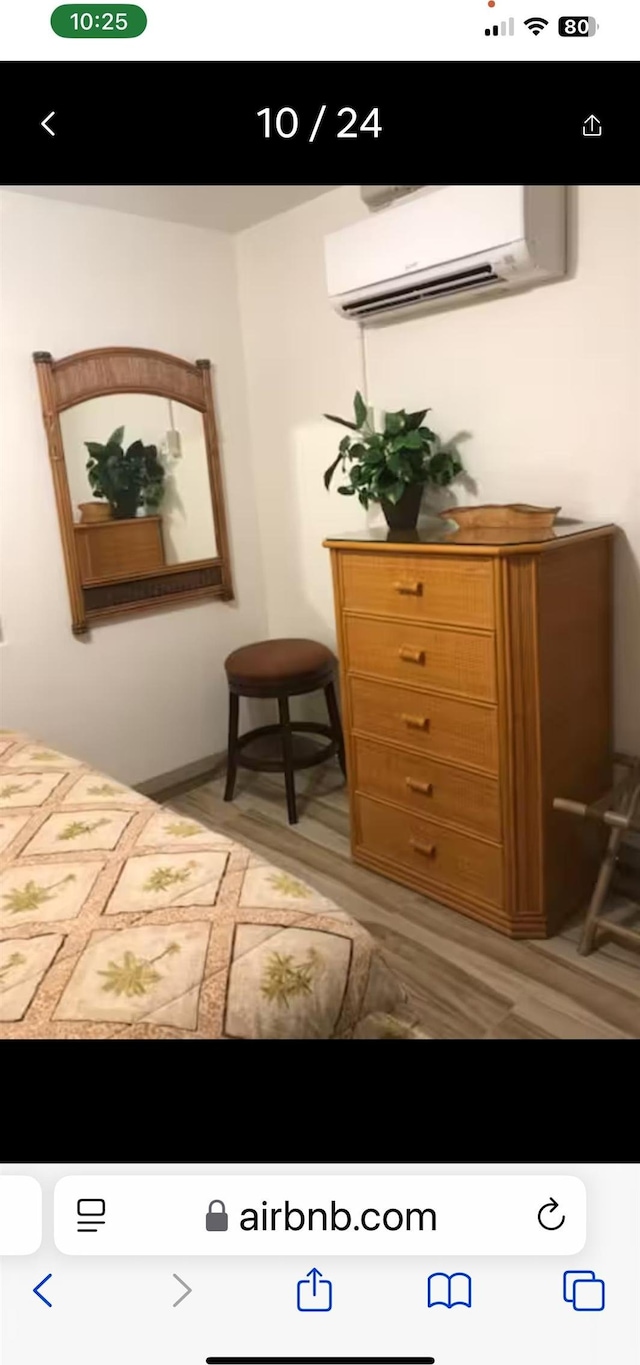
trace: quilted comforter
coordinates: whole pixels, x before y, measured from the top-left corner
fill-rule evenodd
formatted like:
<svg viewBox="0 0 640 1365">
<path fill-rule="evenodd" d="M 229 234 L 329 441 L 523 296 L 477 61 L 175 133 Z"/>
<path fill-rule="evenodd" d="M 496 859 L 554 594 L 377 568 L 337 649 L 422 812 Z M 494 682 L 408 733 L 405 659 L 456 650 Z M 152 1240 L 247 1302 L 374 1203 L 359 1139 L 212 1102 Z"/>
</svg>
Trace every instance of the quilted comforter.
<svg viewBox="0 0 640 1365">
<path fill-rule="evenodd" d="M 369 934 L 330 900 L 223 835 L 161 806 L 79 761 L 19 733 L 0 733 L 0 1038 L 210 1038 L 421 1038 L 404 1003 L 404 992 L 380 956 Z"/>
</svg>

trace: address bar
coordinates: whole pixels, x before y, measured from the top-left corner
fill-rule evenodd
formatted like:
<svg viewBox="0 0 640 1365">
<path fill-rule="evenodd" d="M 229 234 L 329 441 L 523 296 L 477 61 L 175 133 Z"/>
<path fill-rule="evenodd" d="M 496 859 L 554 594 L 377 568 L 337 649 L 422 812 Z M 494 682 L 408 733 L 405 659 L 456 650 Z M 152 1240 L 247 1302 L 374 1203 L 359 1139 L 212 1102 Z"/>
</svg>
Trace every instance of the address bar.
<svg viewBox="0 0 640 1365">
<path fill-rule="evenodd" d="M 576 1254 L 586 1242 L 586 1189 L 577 1176 L 536 1176 L 226 1176 L 67 1176 L 56 1184 L 54 1196 L 54 1233 L 57 1249 L 69 1255 L 311 1256 L 326 1255 L 531 1255 Z"/>
</svg>

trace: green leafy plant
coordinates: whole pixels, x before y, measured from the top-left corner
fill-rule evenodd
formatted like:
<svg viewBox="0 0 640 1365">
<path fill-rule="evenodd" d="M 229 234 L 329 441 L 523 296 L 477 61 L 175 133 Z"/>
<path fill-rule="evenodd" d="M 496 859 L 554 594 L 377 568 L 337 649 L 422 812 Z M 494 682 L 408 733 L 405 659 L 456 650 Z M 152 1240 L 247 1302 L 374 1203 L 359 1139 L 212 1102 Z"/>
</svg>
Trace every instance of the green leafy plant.
<svg viewBox="0 0 640 1365">
<path fill-rule="evenodd" d="M 267 879 L 276 891 L 280 892 L 284 895 L 297 899 L 305 899 L 310 897 L 311 892 L 309 888 L 286 872 L 272 873 Z"/>
<path fill-rule="evenodd" d="M 313 976 L 321 961 L 321 957 L 315 949 L 309 949 L 305 961 L 295 962 L 292 953 L 271 953 L 263 972 L 261 992 L 271 1002 L 289 1008 L 291 998 L 313 993 Z"/>
<path fill-rule="evenodd" d="M 106 818 L 101 818 L 92 822 L 88 822 L 81 820 L 73 820 L 68 823 L 56 837 L 58 841 L 68 841 L 73 840 L 83 835 L 88 835 L 98 828 L 109 824 L 110 820 Z"/>
<path fill-rule="evenodd" d="M 156 892 L 164 892 L 174 885 L 183 883 L 188 880 L 191 875 L 192 870 L 198 868 L 197 862 L 190 860 L 185 868 L 156 867 L 144 883 L 144 890 Z"/>
<path fill-rule="evenodd" d="M 89 455 L 86 467 L 89 481 L 94 497 L 108 500 L 115 519 L 134 517 L 139 507 L 145 506 L 155 511 L 160 506 L 164 493 L 165 471 L 158 457 L 157 447 L 153 445 L 146 446 L 139 439 L 124 449 L 124 426 L 114 431 L 105 444 L 85 442 Z"/>
<path fill-rule="evenodd" d="M 125 951 L 121 962 L 109 961 L 107 969 L 98 971 L 97 975 L 106 978 L 101 990 L 119 996 L 124 995 L 128 998 L 146 995 L 151 988 L 164 978 L 152 965 L 167 956 L 171 957 L 182 950 L 178 943 L 171 942 L 164 951 L 155 957 L 148 959 L 138 958 L 133 952 Z"/>
<path fill-rule="evenodd" d="M 47 887 L 29 878 L 22 888 L 14 888 L 2 897 L 5 904 L 4 908 L 12 914 L 21 913 L 37 909 L 43 904 L 55 898 L 58 894 L 58 889 L 66 884 L 76 881 L 76 875 L 71 873 Z"/>
<path fill-rule="evenodd" d="M 0 968 L 0 993 L 4 992 L 7 988 L 5 985 L 5 980 L 16 967 L 24 965 L 27 960 L 25 956 L 19 952 L 13 952 L 4 964 Z"/>
<path fill-rule="evenodd" d="M 360 392 L 356 392 L 354 403 L 354 422 L 329 414 L 324 414 L 327 419 L 349 429 L 355 435 L 346 435 L 340 440 L 338 456 L 324 473 L 324 486 L 329 489 L 336 469 L 340 464 L 349 481 L 339 486 L 338 493 L 347 496 L 358 496 L 360 502 L 366 509 L 371 503 L 386 502 L 396 505 L 410 486 L 430 484 L 439 487 L 447 486 L 464 470 L 458 451 L 451 444 L 443 445 L 439 437 L 423 423 L 429 409 L 409 413 L 404 410 L 384 413 L 382 429 L 376 430 L 374 420 Z"/>
<path fill-rule="evenodd" d="M 202 832 L 202 827 L 196 823 L 183 820 L 177 820 L 165 826 L 165 832 L 177 839 L 185 839 L 196 836 Z"/>
</svg>

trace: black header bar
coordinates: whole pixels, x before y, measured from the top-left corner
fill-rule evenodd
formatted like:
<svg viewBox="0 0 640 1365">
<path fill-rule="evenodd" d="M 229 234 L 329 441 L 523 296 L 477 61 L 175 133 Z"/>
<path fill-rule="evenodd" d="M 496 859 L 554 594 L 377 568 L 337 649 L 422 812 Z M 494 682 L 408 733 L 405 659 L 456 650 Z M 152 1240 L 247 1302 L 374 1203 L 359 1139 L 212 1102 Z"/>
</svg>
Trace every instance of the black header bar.
<svg viewBox="0 0 640 1365">
<path fill-rule="evenodd" d="M 549 182 L 625 183 L 637 176 L 636 161 L 628 154 L 637 124 L 637 63 L 482 62 L 331 63 L 94 62 L 0 63 L 0 122 L 2 129 L 2 179 L 5 184 L 78 183 L 434 183 Z"/>
</svg>

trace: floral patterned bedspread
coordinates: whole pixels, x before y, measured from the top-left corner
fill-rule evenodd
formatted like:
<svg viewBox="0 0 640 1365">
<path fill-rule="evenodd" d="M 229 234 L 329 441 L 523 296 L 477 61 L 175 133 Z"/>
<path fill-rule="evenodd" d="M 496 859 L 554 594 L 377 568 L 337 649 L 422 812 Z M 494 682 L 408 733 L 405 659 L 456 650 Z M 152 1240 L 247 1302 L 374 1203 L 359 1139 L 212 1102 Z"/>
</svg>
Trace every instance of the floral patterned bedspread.
<svg viewBox="0 0 640 1365">
<path fill-rule="evenodd" d="M 221 834 L 158 805 L 120 783 L 20 733 L 0 731 L 0 1038 L 421 1038 L 404 1003 L 404 993 L 364 929 L 328 899 Z"/>
</svg>

